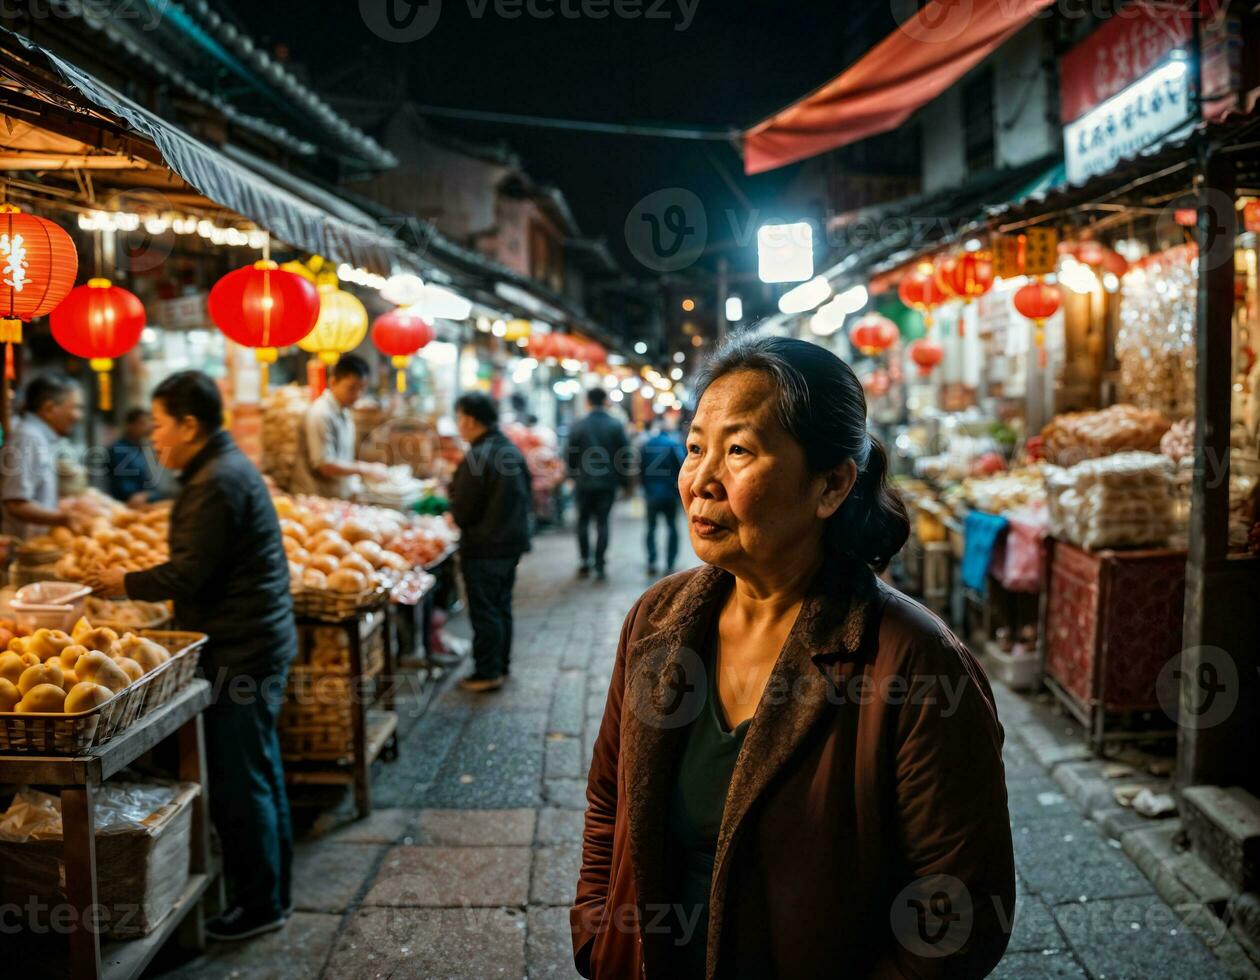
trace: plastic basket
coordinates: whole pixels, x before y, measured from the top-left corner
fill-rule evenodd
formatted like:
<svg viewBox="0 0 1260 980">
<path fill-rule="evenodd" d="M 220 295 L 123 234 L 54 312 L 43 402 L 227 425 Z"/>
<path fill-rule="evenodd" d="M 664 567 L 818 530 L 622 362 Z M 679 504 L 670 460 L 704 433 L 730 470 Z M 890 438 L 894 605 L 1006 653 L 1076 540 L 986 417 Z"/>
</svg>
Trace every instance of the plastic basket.
<svg viewBox="0 0 1260 980">
<path fill-rule="evenodd" d="M 92 710 L 75 714 L 59 713 L 0 713 L 0 752 L 14 753 L 75 754 L 110 740 L 139 719 L 166 703 L 188 684 L 195 675 L 202 648 L 208 640 L 206 634 L 192 632 L 145 630 L 137 633 L 164 646 L 171 655 L 169 660 Z"/>
<path fill-rule="evenodd" d="M 44 581 L 24 586 L 18 590 L 10 604 L 19 627 L 32 632 L 40 628 L 59 629 L 68 632 L 83 613 L 86 598 L 91 592 L 91 588 L 79 584 L 55 581 Z"/>
</svg>

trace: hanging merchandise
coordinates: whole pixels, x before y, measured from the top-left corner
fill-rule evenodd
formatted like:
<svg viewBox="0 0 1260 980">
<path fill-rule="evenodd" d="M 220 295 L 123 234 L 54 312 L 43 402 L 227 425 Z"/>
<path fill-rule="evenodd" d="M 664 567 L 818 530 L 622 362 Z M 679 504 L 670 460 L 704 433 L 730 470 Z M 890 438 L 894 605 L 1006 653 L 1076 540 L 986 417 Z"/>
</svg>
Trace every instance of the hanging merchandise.
<svg viewBox="0 0 1260 980">
<path fill-rule="evenodd" d="M 371 339 L 378 350 L 391 357 L 391 363 L 395 367 L 397 390 L 401 393 L 406 391 L 406 369 L 413 355 L 433 340 L 435 335 L 432 327 L 419 316 L 401 308 L 386 313 L 376 319 L 371 328 Z"/>
<path fill-rule="evenodd" d="M 24 213 L 13 204 L 0 205 L 0 260 L 3 264 L 0 282 L 0 343 L 6 344 L 5 379 L 13 378 L 13 345 L 22 343 L 22 323 L 51 312 L 69 293 L 77 276 L 78 260 L 75 245 L 68 233 L 58 225 L 41 217 Z"/>
<path fill-rule="evenodd" d="M 854 346 L 864 355 L 870 357 L 877 356 L 894 344 L 899 336 L 898 328 L 891 320 L 877 313 L 868 313 L 858 320 L 850 332 L 850 339 Z"/>
<path fill-rule="evenodd" d="M 925 327 L 930 332 L 933 324 L 934 310 L 948 299 L 948 295 L 936 281 L 936 270 L 931 262 L 924 261 L 919 263 L 901 279 L 898 290 L 901 301 L 908 307 L 920 313 L 923 317 Z"/>
<path fill-rule="evenodd" d="M 53 336 L 58 344 L 74 356 L 89 360 L 90 367 L 99 374 L 99 407 L 105 412 L 112 408 L 111 385 L 112 359 L 123 356 L 138 343 L 146 321 L 146 314 L 140 299 L 128 290 L 115 286 L 106 278 L 91 278 L 87 284 L 73 289 L 51 314 L 50 325 Z"/>
<path fill-rule="evenodd" d="M 532 330 L 532 326 L 531 321 L 524 319 L 513 319 L 506 322 L 505 326 L 504 339 L 510 342 L 515 342 L 522 339 L 530 337 Z"/>
<path fill-rule="evenodd" d="M 992 255 L 986 251 L 966 251 L 944 258 L 936 265 L 936 283 L 948 296 L 960 299 L 967 304 L 984 295 L 992 288 L 995 279 Z M 964 336 L 964 319 L 959 317 L 958 336 Z"/>
<path fill-rule="evenodd" d="M 362 303 L 353 295 L 339 288 L 336 273 L 320 273 L 318 291 L 320 307 L 318 317 L 313 329 L 297 343 L 299 348 L 318 357 L 323 366 L 317 386 L 321 391 L 326 385 L 327 368 L 337 363 L 342 354 L 351 352 L 360 345 L 366 337 L 368 328 L 368 314 Z"/>
<path fill-rule="evenodd" d="M 1120 369 L 1120 398 L 1143 409 L 1154 410 L 1174 419 L 1194 417 L 1194 391 L 1198 282 L 1197 249 L 1193 246 L 1182 246 L 1146 257 L 1123 277 L 1121 289 L 1120 326 L 1115 338 L 1115 350 Z"/>
<path fill-rule="evenodd" d="M 1032 320 L 1035 326 L 1035 345 L 1039 353 L 1040 366 L 1045 366 L 1045 351 L 1044 347 L 1045 331 L 1045 321 L 1056 314 L 1062 305 L 1062 297 L 1059 289 L 1051 286 L 1040 279 L 1036 279 L 1021 288 L 1014 294 L 1013 303 L 1017 311 L 1026 318 Z"/>
<path fill-rule="evenodd" d="M 314 285 L 301 275 L 282 269 L 273 261 L 261 260 L 251 265 L 232 271 L 219 280 L 210 292 L 207 305 L 210 318 L 229 339 L 243 346 L 253 348 L 260 367 L 260 387 L 265 393 L 267 386 L 268 365 L 276 362 L 278 348 L 292 345 L 309 334 L 319 314 L 321 301 Z"/>
<path fill-rule="evenodd" d="M 940 343 L 931 335 L 912 342 L 908 347 L 907 350 L 912 361 L 917 365 L 920 376 L 929 377 L 935 367 L 943 361 L 944 351 Z"/>
</svg>

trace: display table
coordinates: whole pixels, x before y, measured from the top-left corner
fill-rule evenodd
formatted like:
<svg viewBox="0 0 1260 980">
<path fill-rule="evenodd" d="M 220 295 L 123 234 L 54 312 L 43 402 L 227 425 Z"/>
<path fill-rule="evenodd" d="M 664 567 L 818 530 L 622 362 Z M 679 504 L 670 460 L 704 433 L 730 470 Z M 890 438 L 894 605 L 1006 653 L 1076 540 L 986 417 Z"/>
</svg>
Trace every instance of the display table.
<svg viewBox="0 0 1260 980">
<path fill-rule="evenodd" d="M 202 786 L 192 805 L 192 826 L 189 880 L 176 904 L 151 934 L 139 939 L 102 945 L 97 930 L 73 926 L 69 931 L 70 975 L 77 980 L 138 977 L 163 945 L 176 933 L 182 949 L 204 950 L 205 942 L 200 902 L 211 881 L 208 813 L 202 712 L 211 702 L 210 682 L 197 679 L 157 711 L 140 720 L 112 740 L 77 756 L 0 755 L 0 783 L 27 784 L 59 788 L 62 814 L 65 892 L 76 923 L 90 922 L 99 895 L 95 853 L 94 794 L 106 780 L 166 740 L 176 739 L 178 751 L 178 779 Z"/>
<path fill-rule="evenodd" d="M 1090 552 L 1048 537 L 1046 553 L 1046 591 L 1042 607 L 1043 667 L 1044 681 L 1057 698 L 1087 729 L 1090 746 L 1097 753 L 1109 742 L 1146 738 L 1172 731 L 1171 720 L 1162 714 L 1156 691 L 1158 674 L 1181 649 L 1185 587 L 1186 552 L 1169 549 Z M 1135 726 L 1149 712 L 1156 723 Z"/>
</svg>

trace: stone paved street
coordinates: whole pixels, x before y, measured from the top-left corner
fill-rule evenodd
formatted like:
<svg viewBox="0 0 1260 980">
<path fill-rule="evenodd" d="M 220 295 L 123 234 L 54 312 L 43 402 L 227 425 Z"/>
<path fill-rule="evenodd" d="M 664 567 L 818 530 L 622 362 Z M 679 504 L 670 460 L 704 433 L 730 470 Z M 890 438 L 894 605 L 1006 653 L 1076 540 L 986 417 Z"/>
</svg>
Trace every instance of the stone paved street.
<svg viewBox="0 0 1260 980">
<path fill-rule="evenodd" d="M 575 548 L 569 534 L 544 534 L 522 566 L 517 594 L 516 647 L 510 684 L 496 695 L 474 696 L 446 687 L 426 706 L 406 698 L 400 757 L 375 772 L 375 814 L 353 823 L 343 811 L 325 815 L 300 845 L 294 887 L 297 912 L 283 931 L 242 946 L 213 948 L 210 955 L 178 969 L 178 977 L 293 978 L 573 978 L 566 913 L 577 875 L 586 771 L 623 615 L 645 586 L 640 522 L 622 504 L 614 535 L 611 581 L 601 585 L 575 579 Z M 1199 938 L 1162 900 L 1119 844 L 1081 816 L 1076 804 L 1044 767 L 1045 719 L 1024 701 L 1001 689 L 1000 708 L 1008 734 L 1006 757 L 1020 896 L 1010 950 L 995 976 L 1010 978 L 1212 978 L 1230 975 Z M 468 627 L 462 617 L 449 626 L 456 636 Z M 1214 939 L 1210 921 L 1197 930 Z M 1065 758 L 1076 751 L 1067 737 Z M 683 567 L 695 562 L 688 549 Z"/>
</svg>

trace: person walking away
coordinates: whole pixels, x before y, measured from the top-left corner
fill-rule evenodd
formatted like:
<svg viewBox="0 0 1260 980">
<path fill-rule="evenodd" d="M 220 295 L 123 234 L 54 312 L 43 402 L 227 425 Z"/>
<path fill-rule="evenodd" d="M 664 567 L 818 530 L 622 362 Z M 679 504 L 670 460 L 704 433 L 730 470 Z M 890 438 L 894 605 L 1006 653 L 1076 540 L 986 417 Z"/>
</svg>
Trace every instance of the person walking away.
<svg viewBox="0 0 1260 980">
<path fill-rule="evenodd" d="M 531 484 L 525 457 L 499 428 L 497 407 L 486 394 L 469 392 L 456 401 L 456 420 L 460 436 L 470 446 L 451 480 L 450 512 L 461 532 L 460 557 L 473 631 L 474 672 L 459 683 L 462 689 L 480 693 L 501 688 L 509 672 L 513 629 L 512 596 L 520 556 L 529 550 L 529 525 L 531 510 Z"/>
<path fill-rule="evenodd" d="M 150 439 L 153 425 L 151 413 L 146 409 L 137 407 L 127 413 L 122 434 L 109 448 L 109 492 L 113 498 L 134 507 L 139 507 L 158 499 L 158 477 L 152 464 Z"/>
<path fill-rule="evenodd" d="M 574 480 L 578 511 L 577 534 L 580 558 L 579 577 L 587 577 L 593 568 L 596 578 L 603 581 L 606 577 L 605 558 L 609 540 L 609 517 L 618 490 L 626 486 L 630 468 L 628 456 L 631 451 L 624 427 L 605 410 L 607 395 L 601 387 L 588 391 L 589 413 L 571 428 L 566 449 L 566 463 L 570 475 Z M 589 537 L 589 526 L 592 518 L 596 525 L 596 540 L 592 559 Z"/>
<path fill-rule="evenodd" d="M 206 934 L 219 941 L 241 940 L 280 928 L 291 911 L 290 884 L 292 833 L 276 726 L 284 696 L 287 671 L 298 650 L 287 562 L 276 512 L 260 474 L 222 427 L 223 407 L 217 385 L 202 372 L 185 371 L 166 378 L 153 392 L 154 445 L 162 465 L 181 470 L 181 488 L 170 513 L 168 562 L 149 569 L 125 574 L 117 568 L 97 569 L 87 579 L 98 593 L 149 601 L 174 600 L 178 627 L 208 633 L 199 669 L 214 683 L 214 700 L 204 713 L 211 816 L 222 843 L 225 871 L 231 895 L 227 911 L 207 924 Z"/>
<path fill-rule="evenodd" d="M 685 456 L 685 449 L 675 434 L 668 429 L 663 419 L 655 416 L 649 423 L 649 437 L 640 449 L 639 470 L 646 506 L 646 546 L 649 575 L 655 578 L 658 570 L 656 532 L 658 520 L 665 522 L 667 533 L 667 544 L 665 574 L 671 573 L 676 563 L 679 545 L 679 538 L 677 522 L 680 500 L 677 482 Z"/>
<path fill-rule="evenodd" d="M 5 433 L 5 443 L 0 453 L 0 494 L 3 498 L 3 513 L 0 527 L 4 534 L 25 540 L 59 527 L 69 528 L 78 522 L 75 510 L 59 503 L 57 460 L 57 443 L 71 434 L 83 415 L 83 402 L 79 387 L 64 375 L 46 374 L 32 378 L 26 389 L 24 414 L 11 433 Z"/>
<path fill-rule="evenodd" d="M 354 477 L 382 479 L 388 471 L 379 464 L 356 461 L 355 430 L 350 410 L 363 394 L 370 379 L 370 367 L 364 359 L 354 354 L 346 354 L 331 368 L 328 386 L 306 411 L 298 431 L 298 452 L 293 472 L 291 491 L 296 494 L 308 494 L 345 499 L 351 498 L 354 490 Z"/>
</svg>

